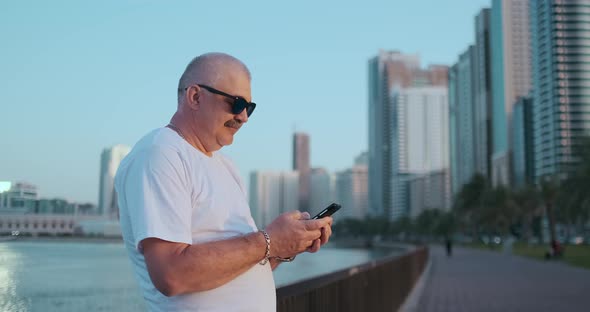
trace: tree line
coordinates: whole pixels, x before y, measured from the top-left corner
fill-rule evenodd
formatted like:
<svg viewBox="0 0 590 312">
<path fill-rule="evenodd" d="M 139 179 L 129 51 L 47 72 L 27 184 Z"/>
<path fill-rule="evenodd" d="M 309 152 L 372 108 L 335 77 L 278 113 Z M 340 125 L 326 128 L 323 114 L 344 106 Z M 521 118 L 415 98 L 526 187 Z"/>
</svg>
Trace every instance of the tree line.
<svg viewBox="0 0 590 312">
<path fill-rule="evenodd" d="M 582 233 L 590 217 L 590 138 L 583 138 L 573 147 L 574 153 L 562 163 L 561 173 L 543 177 L 535 184 L 527 184 L 519 188 L 514 188 L 503 186 L 494 186 L 482 175 L 475 175 L 455 196 L 452 208 L 447 211 L 433 207 L 422 212 L 415 218 L 403 217 L 393 222 L 384 217 L 369 217 L 364 220 L 347 219 L 338 221 L 334 227 L 334 234 L 343 236 L 364 237 L 404 238 L 409 237 L 427 239 L 446 237 L 456 234 L 463 234 L 476 238 L 482 235 L 514 236 L 527 241 L 535 236 L 540 242 L 542 233 L 542 221 L 545 217 L 548 222 L 550 241 L 557 241 L 556 224 L 565 225 L 565 229 L 573 229 L 577 232 Z"/>
</svg>

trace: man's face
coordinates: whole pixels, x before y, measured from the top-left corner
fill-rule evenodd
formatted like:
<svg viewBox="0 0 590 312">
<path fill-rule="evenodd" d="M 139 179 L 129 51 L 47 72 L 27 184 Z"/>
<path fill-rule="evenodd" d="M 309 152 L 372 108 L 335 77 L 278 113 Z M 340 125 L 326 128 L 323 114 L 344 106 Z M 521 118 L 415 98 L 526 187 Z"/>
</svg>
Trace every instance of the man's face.
<svg viewBox="0 0 590 312">
<path fill-rule="evenodd" d="M 210 151 L 214 151 L 219 149 L 223 146 L 230 145 L 233 141 L 233 137 L 244 123 L 248 121 L 246 109 L 236 115 L 232 113 L 232 109 L 233 99 L 209 91 L 204 88 L 200 88 L 201 92 L 199 99 L 201 101 L 199 111 L 195 113 L 199 116 L 197 122 L 202 124 L 203 137 L 200 138 L 206 149 Z M 250 103 L 251 97 L 250 81 L 245 73 L 238 71 L 234 71 L 229 73 L 218 79 L 215 85 L 209 85 L 213 88 L 231 95 L 242 97 Z"/>
</svg>

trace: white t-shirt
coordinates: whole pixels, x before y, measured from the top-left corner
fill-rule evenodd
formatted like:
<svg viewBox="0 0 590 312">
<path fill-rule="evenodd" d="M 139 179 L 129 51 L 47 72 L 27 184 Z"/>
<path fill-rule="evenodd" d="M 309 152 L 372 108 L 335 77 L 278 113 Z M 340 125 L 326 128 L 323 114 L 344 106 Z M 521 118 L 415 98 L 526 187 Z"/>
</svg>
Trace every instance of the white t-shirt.
<svg viewBox="0 0 590 312">
<path fill-rule="evenodd" d="M 195 244 L 228 238 L 257 231 L 249 209 L 246 190 L 234 165 L 218 152 L 209 157 L 197 150 L 169 128 L 161 128 L 153 131 L 140 140 L 119 166 L 115 180 L 123 238 L 137 278 L 150 311 L 276 311 L 275 286 L 270 265 L 256 265 L 230 282 L 212 290 L 170 297 L 166 297 L 155 288 L 149 276 L 141 247 L 142 239 L 153 237 L 172 242 Z"/>
</svg>

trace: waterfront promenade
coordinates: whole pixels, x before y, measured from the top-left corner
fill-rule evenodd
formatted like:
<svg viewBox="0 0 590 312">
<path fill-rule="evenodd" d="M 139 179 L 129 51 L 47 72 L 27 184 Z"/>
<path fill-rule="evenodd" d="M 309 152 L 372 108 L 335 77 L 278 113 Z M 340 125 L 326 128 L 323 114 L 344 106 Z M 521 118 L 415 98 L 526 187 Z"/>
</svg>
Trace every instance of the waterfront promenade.
<svg viewBox="0 0 590 312">
<path fill-rule="evenodd" d="M 590 311 L 590 270 L 573 267 L 559 261 L 540 261 L 498 252 L 463 248 L 454 248 L 452 257 L 447 258 L 443 248 L 438 246 L 430 246 L 431 261 L 430 267 L 423 277 L 423 288 L 412 296 L 417 300 L 411 311 L 432 312 L 499 311 L 503 312 L 512 311 Z"/>
</svg>

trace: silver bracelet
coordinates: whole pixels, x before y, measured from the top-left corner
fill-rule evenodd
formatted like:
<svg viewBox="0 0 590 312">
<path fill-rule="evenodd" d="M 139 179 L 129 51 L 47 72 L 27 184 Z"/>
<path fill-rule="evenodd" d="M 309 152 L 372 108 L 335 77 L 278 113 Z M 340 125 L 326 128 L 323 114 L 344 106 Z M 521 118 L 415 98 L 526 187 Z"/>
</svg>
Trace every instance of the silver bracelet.
<svg viewBox="0 0 590 312">
<path fill-rule="evenodd" d="M 258 231 L 261 232 L 264 236 L 266 243 L 266 250 L 264 259 L 259 262 L 260 265 L 267 265 L 265 264 L 269 261 L 270 255 L 270 237 L 266 231 L 262 230 Z"/>
<path fill-rule="evenodd" d="M 289 258 L 284 258 L 276 256 L 274 256 L 270 258 L 275 259 L 281 262 L 292 262 L 295 258 L 297 256 L 293 256 Z"/>
</svg>

